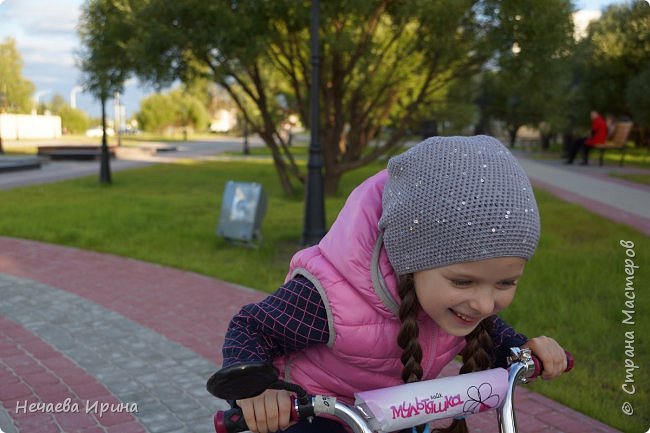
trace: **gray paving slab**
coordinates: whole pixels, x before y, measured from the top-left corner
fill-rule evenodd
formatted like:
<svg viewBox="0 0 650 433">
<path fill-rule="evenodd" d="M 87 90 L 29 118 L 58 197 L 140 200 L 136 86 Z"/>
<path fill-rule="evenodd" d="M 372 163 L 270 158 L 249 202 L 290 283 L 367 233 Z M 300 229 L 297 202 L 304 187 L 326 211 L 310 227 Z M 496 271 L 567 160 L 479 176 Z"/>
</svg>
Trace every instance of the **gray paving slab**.
<svg viewBox="0 0 650 433">
<path fill-rule="evenodd" d="M 0 291 L 3 295 L 0 304 L 0 313 L 37 335 L 101 382 L 110 391 L 124 403 L 137 405 L 137 412 L 131 414 L 152 433 L 162 433 L 171 431 L 201 433 L 210 430 L 214 411 L 228 407 L 227 403 L 216 399 L 207 393 L 205 386 L 207 377 L 219 367 L 212 362 L 155 332 L 119 314 L 71 293 L 26 279 L 0 274 Z M 7 414 L 0 413 L 0 426 L 8 433 L 11 425 Z"/>
<path fill-rule="evenodd" d="M 521 165 L 532 180 L 540 180 L 556 187 L 587 198 L 616 208 L 634 215 L 644 218 L 650 218 L 650 192 L 639 188 L 635 188 L 612 182 L 595 178 L 563 166 L 559 167 L 522 157 L 518 157 Z"/>
<path fill-rule="evenodd" d="M 16 428 L 13 423 L 12 419 L 2 405 L 0 405 L 0 432 L 7 433 L 18 433 Z"/>
</svg>

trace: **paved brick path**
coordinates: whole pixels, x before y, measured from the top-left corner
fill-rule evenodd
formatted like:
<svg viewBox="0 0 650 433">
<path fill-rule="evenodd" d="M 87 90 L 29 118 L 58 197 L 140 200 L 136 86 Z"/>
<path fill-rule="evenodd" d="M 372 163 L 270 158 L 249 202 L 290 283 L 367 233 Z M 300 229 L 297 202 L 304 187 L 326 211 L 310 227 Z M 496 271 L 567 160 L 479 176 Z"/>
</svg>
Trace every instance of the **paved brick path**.
<svg viewBox="0 0 650 433">
<path fill-rule="evenodd" d="M 0 429 L 7 433 L 73 433 L 210 432 L 212 413 L 226 404 L 209 396 L 205 390 L 205 381 L 221 362 L 220 345 L 229 319 L 243 304 L 261 299 L 264 294 L 199 275 L 119 257 L 29 241 L 0 237 L 0 401 Z M 522 388 L 516 394 L 516 404 L 521 430 L 526 433 L 543 432 L 617 432 L 605 425 Z M 494 412 L 469 418 L 473 433 L 497 433 Z M 445 372 L 452 375 L 456 366 L 451 366 Z"/>
<path fill-rule="evenodd" d="M 613 167 L 609 165 L 601 167 L 592 165 L 584 167 L 578 166 L 564 166 L 561 161 L 535 161 L 522 157 L 518 158 L 534 186 L 544 189 L 566 201 L 575 203 L 610 220 L 631 226 L 645 234 L 650 236 L 650 190 L 649 186 L 618 179 L 608 175 L 610 172 L 650 174 L 650 170 Z"/>
</svg>

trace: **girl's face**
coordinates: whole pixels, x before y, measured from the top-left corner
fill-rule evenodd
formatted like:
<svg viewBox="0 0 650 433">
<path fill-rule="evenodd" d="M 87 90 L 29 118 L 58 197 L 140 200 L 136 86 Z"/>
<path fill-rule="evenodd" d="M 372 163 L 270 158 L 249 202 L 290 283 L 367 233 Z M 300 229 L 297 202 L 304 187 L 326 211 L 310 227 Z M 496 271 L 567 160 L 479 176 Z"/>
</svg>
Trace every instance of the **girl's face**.
<svg viewBox="0 0 650 433">
<path fill-rule="evenodd" d="M 524 272 L 525 259 L 517 257 L 499 257 L 480 261 L 457 264 L 416 272 L 414 278 L 416 294 L 423 309 L 438 325 L 450 335 L 459 336 L 466 336 L 484 319 L 497 313 L 511 304 L 516 291 L 517 281 Z"/>
</svg>

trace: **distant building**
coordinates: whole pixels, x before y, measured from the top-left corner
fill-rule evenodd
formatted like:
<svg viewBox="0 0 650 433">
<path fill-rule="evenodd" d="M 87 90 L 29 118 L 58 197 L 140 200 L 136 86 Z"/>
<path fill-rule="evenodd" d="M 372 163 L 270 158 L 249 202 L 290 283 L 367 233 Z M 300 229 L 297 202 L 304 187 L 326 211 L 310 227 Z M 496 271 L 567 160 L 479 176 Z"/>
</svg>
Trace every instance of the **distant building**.
<svg viewBox="0 0 650 433">
<path fill-rule="evenodd" d="M 17 114 L 10 114 L 4 113 L 0 115 L 0 137 L 7 140 L 36 139 L 41 139 L 60 138 L 62 135 L 62 128 L 61 117 L 56 115 Z"/>
<path fill-rule="evenodd" d="M 210 132 L 217 133 L 223 133 L 231 131 L 237 124 L 235 110 L 218 109 L 215 113 L 210 124 L 209 128 Z"/>
</svg>

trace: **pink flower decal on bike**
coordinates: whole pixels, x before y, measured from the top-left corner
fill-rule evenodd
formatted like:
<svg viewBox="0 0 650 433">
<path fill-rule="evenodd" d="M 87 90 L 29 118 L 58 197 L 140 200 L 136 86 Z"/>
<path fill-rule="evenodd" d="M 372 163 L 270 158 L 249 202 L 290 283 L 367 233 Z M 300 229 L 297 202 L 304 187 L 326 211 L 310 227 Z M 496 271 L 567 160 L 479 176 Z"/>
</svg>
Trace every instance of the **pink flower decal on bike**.
<svg viewBox="0 0 650 433">
<path fill-rule="evenodd" d="M 469 387 L 467 391 L 468 400 L 464 403 L 463 412 L 468 413 L 476 413 L 485 411 L 496 407 L 499 405 L 500 399 L 498 394 L 493 394 L 492 384 L 488 383 L 484 383 L 477 387 L 473 386 Z"/>
</svg>

